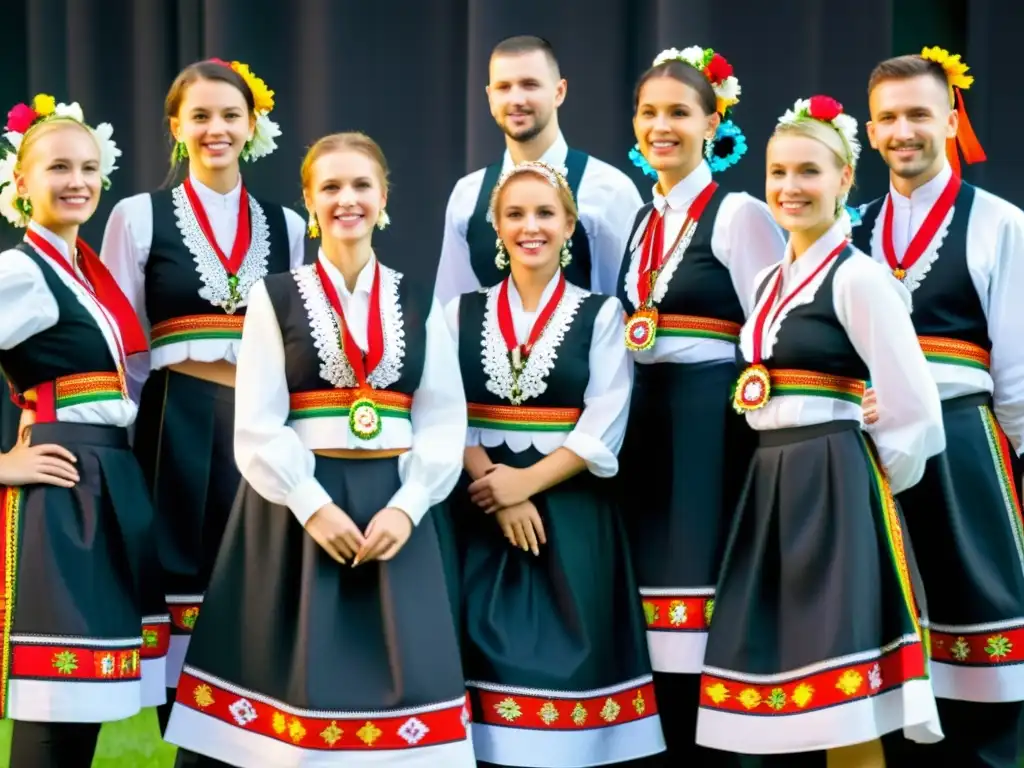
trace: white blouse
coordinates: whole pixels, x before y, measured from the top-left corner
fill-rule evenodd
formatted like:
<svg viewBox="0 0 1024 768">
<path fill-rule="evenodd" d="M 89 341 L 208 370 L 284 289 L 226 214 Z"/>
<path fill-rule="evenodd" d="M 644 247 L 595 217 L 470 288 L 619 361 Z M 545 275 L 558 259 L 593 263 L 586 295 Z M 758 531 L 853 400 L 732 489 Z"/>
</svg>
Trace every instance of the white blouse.
<svg viewBox="0 0 1024 768">
<path fill-rule="evenodd" d="M 765 365 L 771 369 L 771 353 L 780 329 L 792 309 L 810 303 L 833 269 L 833 306 L 838 319 L 848 335 L 853 346 L 868 367 L 878 403 L 879 420 L 866 428 L 876 445 L 895 494 L 915 485 L 922 477 L 927 459 L 945 450 L 945 437 L 939 396 L 910 319 L 910 295 L 887 269 L 857 251 L 839 266 L 824 269 L 784 308 L 765 331 L 763 355 Z M 801 395 L 776 395 L 762 408 L 745 414 L 751 427 L 760 431 L 812 425 L 837 420 L 855 420 L 863 423 L 861 406 L 833 398 Z M 846 237 L 838 222 L 796 261 L 789 245 L 781 266 L 783 279 L 780 296 L 788 296 Z M 748 363 L 753 357 L 753 320 L 749 320 L 741 331 L 740 350 Z M 771 292 L 766 289 L 754 306 L 755 317 Z M 772 267 L 758 275 L 757 286 L 778 267 Z"/>
<path fill-rule="evenodd" d="M 12 249 L 0 253 L 0 349 L 8 350 L 55 326 L 59 320 L 59 308 L 55 298 L 49 289 L 39 266 L 19 250 Z M 127 427 L 134 422 L 137 411 L 135 403 L 129 399 L 121 399 L 78 404 L 60 408 L 56 413 L 57 421 Z M 113 317 L 75 280 L 65 271 L 54 265 L 54 272 L 90 314 L 102 332 L 114 361 L 120 360 L 120 331 Z M 28 227 L 46 239 L 75 270 L 77 275 L 85 281 L 84 276 L 74 263 L 64 240 L 44 227 L 31 221 Z"/>
<path fill-rule="evenodd" d="M 755 288 L 754 280 L 758 273 L 781 260 L 786 246 L 784 234 L 774 220 L 766 204 L 745 193 L 730 193 L 725 195 L 712 222 L 702 219 L 698 227 L 712 226 L 711 246 L 713 254 L 728 270 L 740 304 L 745 314 L 749 314 L 749 300 Z M 735 345 L 727 340 L 679 337 L 657 334 L 652 349 L 634 353 L 636 363 L 699 363 L 735 360 Z M 653 207 L 664 216 L 664 255 L 668 256 L 687 218 L 690 205 L 713 179 L 707 163 L 702 163 L 666 195 L 660 193 L 656 185 L 653 191 Z M 629 244 L 629 261 L 624 280 L 626 295 L 633 304 L 626 309 L 631 312 L 638 303 L 637 284 L 648 215 L 640 223 Z M 668 259 L 655 284 L 653 297 L 657 300 L 664 296 L 677 269 L 686 258 L 685 250 L 680 246 L 675 257 Z"/>
<path fill-rule="evenodd" d="M 100 256 L 130 301 L 145 329 L 151 327 L 146 314 L 145 295 L 146 269 L 153 237 L 153 210 L 150 193 L 142 193 L 120 200 L 112 210 L 107 223 Z M 156 370 L 188 360 L 200 362 L 236 361 L 239 341 L 230 339 L 205 339 L 162 345 L 148 354 L 142 365 L 132 365 L 129 371 L 133 392 L 140 391 L 150 369 Z M 242 179 L 229 193 L 221 194 L 204 185 L 194 177 L 190 175 L 192 185 L 204 208 L 217 243 L 224 253 L 231 253 L 237 228 Z M 284 211 L 288 234 L 291 268 L 304 263 L 305 221 L 294 211 L 285 206 Z M 267 236 L 265 217 L 254 198 L 250 195 L 250 206 L 255 214 L 252 218 L 254 243 L 246 259 L 251 261 L 261 231 Z M 185 212 L 186 201 L 179 205 L 179 227 L 187 226 L 195 220 Z M 198 262 L 204 257 L 189 246 Z M 211 305 L 210 312 L 218 314 L 221 310 Z M 198 240 L 206 241 L 200 233 Z"/>
<path fill-rule="evenodd" d="M 588 160 L 579 186 L 577 203 L 581 222 L 586 231 L 591 254 L 591 288 L 594 292 L 614 295 L 630 226 L 643 201 L 632 179 L 615 167 L 592 156 Z M 484 167 L 460 179 L 451 192 L 446 210 L 443 238 L 435 285 L 435 294 L 444 305 L 461 294 L 478 290 L 481 286 L 471 265 L 469 248 L 466 238 L 469 222 L 475 210 L 486 171 Z M 563 136 L 559 134 L 555 141 L 539 159 L 556 167 L 564 166 L 569 148 Z M 503 157 L 503 173 L 515 165 L 507 149 Z"/>
<path fill-rule="evenodd" d="M 604 299 L 595 319 L 589 354 L 590 378 L 584 393 L 584 409 L 571 432 L 519 431 L 472 427 L 468 430 L 466 446 L 494 447 L 504 443 L 514 452 L 519 453 L 533 447 L 545 456 L 564 446 L 586 462 L 589 471 L 599 477 L 613 477 L 618 471 L 618 455 L 626 431 L 633 380 L 633 361 L 622 341 L 624 330 L 623 309 L 618 299 L 610 297 Z M 535 346 L 531 358 L 543 358 L 553 366 L 557 357 L 557 345 L 575 315 L 575 306 L 589 293 L 568 283 L 561 304 L 574 307 L 572 312 L 555 312 L 544 334 Z M 475 337 L 482 337 L 493 342 L 482 346 L 481 366 L 487 366 L 487 357 L 508 358 L 497 323 L 497 301 L 500 284 L 489 289 L 484 329 L 465 329 Z M 517 340 L 522 344 L 527 342 L 538 312 L 526 312 L 513 282 L 509 283 L 509 302 Z M 458 324 L 460 299 L 456 297 L 446 306 L 444 315 L 457 348 L 461 329 Z M 557 273 L 543 291 L 538 307 L 544 307 L 556 288 L 559 277 Z M 527 397 L 522 405 L 532 405 Z"/>
<path fill-rule="evenodd" d="M 992 344 L 990 371 L 959 365 L 933 362 L 929 364 L 943 400 L 981 392 L 992 393 L 995 415 L 1018 455 L 1024 455 L 1024 314 L 1020 306 L 1024 295 L 1024 212 L 1012 204 L 977 187 L 967 226 L 966 258 L 971 280 L 988 323 L 988 335 Z M 903 254 L 951 177 L 951 168 L 947 165 L 936 177 L 917 189 L 907 199 L 890 186 L 889 198 L 893 205 L 893 247 L 898 256 Z M 925 280 L 933 264 L 942 255 L 940 250 L 955 212 L 955 207 L 949 213 L 920 259 L 906 272 L 905 285 L 912 292 Z M 882 245 L 883 225 L 888 202 L 883 202 L 871 234 L 871 250 L 874 258 L 887 266 Z"/>
<path fill-rule="evenodd" d="M 426 321 L 426 346 L 423 369 L 408 419 L 384 417 L 381 434 L 368 441 L 352 436 L 346 418 L 301 419 L 299 423 L 289 422 L 289 393 L 285 376 L 285 356 L 280 328 L 263 280 L 251 290 L 237 362 L 234 451 L 241 474 L 260 495 L 274 503 L 288 506 L 302 525 L 331 499 L 314 475 L 316 449 L 410 449 L 399 457 L 399 473 L 402 485 L 387 505 L 401 509 L 417 524 L 430 507 L 447 498 L 461 474 L 467 427 L 467 411 L 456 349 L 448 332 L 440 306 L 435 300 Z M 321 253 L 317 256 L 336 288 L 353 340 L 365 353 L 367 346 L 368 300 L 377 260 L 373 257 L 359 274 L 354 292 L 349 291 L 340 272 Z M 315 286 L 316 290 L 303 294 L 315 333 L 323 312 L 334 312 L 315 279 L 312 265 L 298 269 L 301 290 Z M 386 289 L 385 284 L 397 286 L 403 275 L 382 266 L 381 308 L 386 323 L 402 316 L 396 290 Z M 401 361 L 406 345 L 401 333 L 384 333 L 391 348 L 384 354 Z M 322 363 L 327 355 L 338 353 L 337 330 L 317 341 Z M 335 386 L 324 378 L 323 389 Z"/>
</svg>

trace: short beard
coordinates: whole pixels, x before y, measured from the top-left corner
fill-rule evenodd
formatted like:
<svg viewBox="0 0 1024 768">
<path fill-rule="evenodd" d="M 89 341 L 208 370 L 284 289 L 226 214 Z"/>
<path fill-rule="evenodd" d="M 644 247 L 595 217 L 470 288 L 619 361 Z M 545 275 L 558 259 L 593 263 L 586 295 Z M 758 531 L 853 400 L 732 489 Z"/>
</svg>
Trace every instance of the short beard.
<svg viewBox="0 0 1024 768">
<path fill-rule="evenodd" d="M 511 139 L 519 143 L 527 143 L 534 139 L 547 127 L 548 121 L 542 122 L 536 119 L 533 126 L 524 130 L 517 134 L 513 133 L 507 126 L 506 122 L 501 123 L 501 127 L 504 133 Z M 534 113 L 535 118 L 537 113 Z"/>
</svg>

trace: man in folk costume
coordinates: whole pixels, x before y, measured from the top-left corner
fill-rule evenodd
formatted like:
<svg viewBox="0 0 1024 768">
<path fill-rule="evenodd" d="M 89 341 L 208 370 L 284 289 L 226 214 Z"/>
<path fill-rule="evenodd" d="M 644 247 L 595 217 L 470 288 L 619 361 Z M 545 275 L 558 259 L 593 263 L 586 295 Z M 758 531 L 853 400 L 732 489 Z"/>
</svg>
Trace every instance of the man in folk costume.
<svg viewBox="0 0 1024 768">
<path fill-rule="evenodd" d="M 968 121 L 961 92 L 974 82 L 959 56 L 935 47 L 880 63 L 870 77 L 868 137 L 890 168 L 890 192 L 862 208 L 863 222 L 853 231 L 856 245 L 888 266 L 913 294 L 913 322 L 942 398 L 948 449 L 930 460 L 921 484 L 899 495 L 927 592 L 931 639 L 931 671 L 946 739 L 936 749 L 899 741 L 887 744 L 889 765 L 919 765 L 928 757 L 919 750 L 940 751 L 958 766 L 1018 766 L 1017 731 L 1024 697 L 1024 543 L 1018 487 L 1024 439 L 1024 315 L 1018 302 L 1024 294 L 1024 212 L 1006 201 L 961 180 L 958 144 L 968 164 L 986 159 Z M 878 417 L 871 397 L 864 403 L 868 430 Z"/>
<path fill-rule="evenodd" d="M 572 257 L 566 276 L 573 284 L 598 293 L 613 295 L 626 242 L 634 216 L 643 202 L 634 183 L 618 169 L 567 145 L 559 126 L 557 113 L 566 96 L 567 87 L 550 43 L 536 36 L 518 36 L 501 41 L 491 53 L 487 93 L 492 115 L 505 134 L 506 150 L 501 160 L 461 178 L 454 187 L 447 206 L 444 234 L 434 293 L 443 304 L 464 293 L 495 285 L 505 277 L 495 263 L 494 227 L 488 219 L 488 205 L 500 174 L 525 161 L 541 161 L 567 171 L 566 177 L 581 214 L 570 246 Z"/>
</svg>

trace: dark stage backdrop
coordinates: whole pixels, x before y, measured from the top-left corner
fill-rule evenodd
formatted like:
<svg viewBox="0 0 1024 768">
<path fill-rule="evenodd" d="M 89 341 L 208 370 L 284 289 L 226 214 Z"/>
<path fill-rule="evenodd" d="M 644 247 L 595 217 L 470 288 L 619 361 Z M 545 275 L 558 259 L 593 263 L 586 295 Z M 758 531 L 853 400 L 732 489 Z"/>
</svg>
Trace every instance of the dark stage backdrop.
<svg viewBox="0 0 1024 768">
<path fill-rule="evenodd" d="M 527 32 L 552 40 L 570 87 L 560 121 L 570 143 L 631 172 L 647 198 L 651 187 L 630 165 L 632 89 L 636 77 L 662 48 L 699 44 L 719 49 L 734 65 L 744 91 L 735 117 L 749 137 L 750 154 L 723 179 L 762 197 L 764 145 L 776 118 L 797 98 L 824 91 L 836 97 L 859 119 L 866 117 L 866 77 L 880 59 L 935 43 L 963 53 L 978 80 L 967 96 L 973 123 L 991 160 L 968 171 L 968 178 L 1022 205 L 1024 194 L 1017 180 L 1024 176 L 1016 131 L 1024 120 L 1024 106 L 1015 95 L 1024 72 L 1020 59 L 996 55 L 1014 48 L 1024 24 L 1024 4 L 990 0 L 950 0 L 862 0 L 854 4 L 811 0 L 382 0 L 21 0 L 4 0 L 5 43 L 0 48 L 0 104 L 3 110 L 41 91 L 82 104 L 90 121 L 110 121 L 125 155 L 86 237 L 98 247 L 108 210 L 119 197 L 155 188 L 164 178 L 169 147 L 161 100 L 178 69 L 191 61 L 210 56 L 245 61 L 277 92 L 274 116 L 284 131 L 277 153 L 244 170 L 248 184 L 259 194 L 302 209 L 297 172 L 304 149 L 321 134 L 346 129 L 364 130 L 381 142 L 391 165 L 394 186 L 389 207 L 394 224 L 376 243 L 383 258 L 417 278 L 432 279 L 439 251 L 446 199 L 457 177 L 498 157 L 503 139 L 489 115 L 484 89 L 490 48 L 503 37 Z M 866 149 L 857 194 L 863 199 L 884 190 L 885 173 L 878 156 Z M 7 228 L 0 239 L 19 236 Z"/>
</svg>

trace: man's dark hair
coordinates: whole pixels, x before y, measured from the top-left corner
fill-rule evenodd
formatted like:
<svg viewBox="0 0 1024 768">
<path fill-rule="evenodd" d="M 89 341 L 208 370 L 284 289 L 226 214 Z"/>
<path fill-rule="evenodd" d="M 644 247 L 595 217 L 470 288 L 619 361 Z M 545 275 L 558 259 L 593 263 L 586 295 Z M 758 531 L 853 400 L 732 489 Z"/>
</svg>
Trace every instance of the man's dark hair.
<svg viewBox="0 0 1024 768">
<path fill-rule="evenodd" d="M 500 55 L 513 55 L 529 53 L 536 51 L 542 51 L 548 60 L 557 78 L 560 77 L 560 68 L 553 47 L 550 42 L 538 36 L 526 35 L 521 35 L 508 38 L 498 43 L 492 51 L 491 58 Z"/>
<path fill-rule="evenodd" d="M 932 77 L 945 88 L 948 88 L 948 80 L 942 65 L 915 54 L 910 54 L 887 59 L 876 66 L 870 75 L 868 89 L 868 97 L 878 85 L 887 81 L 911 79 L 922 76 Z"/>
</svg>

